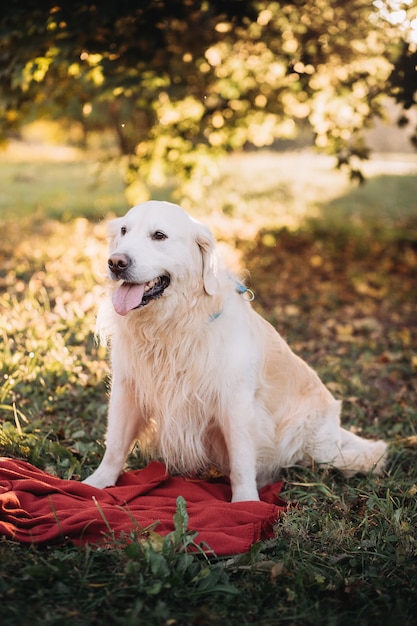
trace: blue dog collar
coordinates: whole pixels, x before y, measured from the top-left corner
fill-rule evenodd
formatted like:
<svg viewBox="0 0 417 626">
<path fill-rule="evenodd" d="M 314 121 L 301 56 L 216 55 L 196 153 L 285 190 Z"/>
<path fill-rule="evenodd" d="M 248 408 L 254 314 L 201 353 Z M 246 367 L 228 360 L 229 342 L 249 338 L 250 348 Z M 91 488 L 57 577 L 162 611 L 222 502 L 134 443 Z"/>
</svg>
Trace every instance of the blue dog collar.
<svg viewBox="0 0 417 626">
<path fill-rule="evenodd" d="M 238 280 L 234 279 L 235 287 L 236 291 L 241 295 L 244 295 L 246 300 L 249 302 L 253 301 L 255 297 L 254 292 L 251 290 Z M 213 322 L 221 316 L 223 309 L 209 316 L 209 322 Z"/>
</svg>

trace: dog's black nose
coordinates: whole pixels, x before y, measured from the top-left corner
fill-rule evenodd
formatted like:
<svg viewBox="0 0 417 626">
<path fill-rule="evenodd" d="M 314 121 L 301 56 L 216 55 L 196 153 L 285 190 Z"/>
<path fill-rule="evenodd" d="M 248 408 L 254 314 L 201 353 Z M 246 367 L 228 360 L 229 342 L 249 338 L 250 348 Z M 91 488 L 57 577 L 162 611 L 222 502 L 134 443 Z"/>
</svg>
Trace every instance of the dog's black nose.
<svg viewBox="0 0 417 626">
<path fill-rule="evenodd" d="M 130 257 L 124 254 L 113 254 L 108 260 L 108 266 L 110 271 L 116 276 L 121 275 L 124 271 L 128 269 L 131 264 L 131 260 Z"/>
</svg>

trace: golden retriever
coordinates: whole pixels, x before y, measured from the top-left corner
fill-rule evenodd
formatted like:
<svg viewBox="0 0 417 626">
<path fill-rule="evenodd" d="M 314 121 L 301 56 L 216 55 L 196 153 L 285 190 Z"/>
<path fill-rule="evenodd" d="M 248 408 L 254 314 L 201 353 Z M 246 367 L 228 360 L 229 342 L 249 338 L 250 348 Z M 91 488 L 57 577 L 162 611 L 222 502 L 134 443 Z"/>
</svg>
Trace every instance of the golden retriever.
<svg viewBox="0 0 417 626">
<path fill-rule="evenodd" d="M 280 468 L 297 464 L 326 464 L 338 468 L 347 476 L 360 472 L 381 472 L 386 458 L 386 442 L 364 440 L 340 426 L 340 402 L 335 399 L 308 365 L 294 353 L 271 325 L 255 312 L 248 301 L 248 291 L 229 271 L 218 266 L 214 238 L 206 226 L 190 217 L 181 207 L 167 202 L 151 201 L 132 207 L 125 216 L 112 220 L 109 225 L 110 245 L 108 272 L 113 285 L 112 293 L 99 314 L 99 328 L 111 338 L 112 381 L 105 454 L 99 467 L 85 482 L 100 488 L 114 485 L 123 469 L 127 455 L 137 439 L 144 452 L 165 462 L 170 471 L 195 476 L 213 466 L 230 477 L 233 501 L 258 500 L 258 489 L 278 474 Z"/>
</svg>

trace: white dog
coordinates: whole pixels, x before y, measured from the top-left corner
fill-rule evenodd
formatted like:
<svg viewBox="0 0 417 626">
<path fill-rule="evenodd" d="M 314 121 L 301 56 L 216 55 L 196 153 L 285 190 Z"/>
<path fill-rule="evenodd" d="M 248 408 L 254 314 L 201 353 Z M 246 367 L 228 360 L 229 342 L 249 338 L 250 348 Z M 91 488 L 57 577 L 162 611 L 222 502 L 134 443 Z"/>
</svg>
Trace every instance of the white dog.
<svg viewBox="0 0 417 626">
<path fill-rule="evenodd" d="M 191 218 L 179 206 L 165 202 L 151 201 L 134 207 L 124 216 L 110 222 L 109 275 L 114 284 L 112 295 L 99 316 L 99 323 L 110 337 L 112 356 L 112 384 L 105 455 L 99 467 L 85 482 L 100 488 L 114 485 L 123 469 L 126 458 L 137 438 L 143 451 L 163 460 L 171 471 L 195 475 L 213 466 L 230 476 L 233 501 L 258 500 L 258 488 L 272 479 L 282 467 L 298 464 L 329 464 L 349 475 L 359 472 L 380 472 L 384 466 L 387 446 L 383 441 L 368 441 L 340 427 L 340 402 L 334 399 L 313 370 L 292 351 L 274 328 L 254 311 L 248 301 L 248 290 L 229 273 L 217 266 L 214 239 L 207 227 Z"/>
</svg>

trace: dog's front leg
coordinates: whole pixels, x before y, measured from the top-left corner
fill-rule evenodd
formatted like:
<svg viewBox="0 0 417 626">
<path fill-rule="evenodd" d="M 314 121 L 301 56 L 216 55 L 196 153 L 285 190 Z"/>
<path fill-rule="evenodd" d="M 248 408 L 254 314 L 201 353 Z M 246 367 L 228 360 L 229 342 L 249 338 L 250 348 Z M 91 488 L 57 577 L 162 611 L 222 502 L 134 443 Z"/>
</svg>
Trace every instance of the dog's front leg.
<svg viewBox="0 0 417 626">
<path fill-rule="evenodd" d="M 243 394 L 229 411 L 225 421 L 225 439 L 228 451 L 230 468 L 230 478 L 232 490 L 232 502 L 259 500 L 256 478 L 257 472 L 257 454 L 255 434 L 253 430 L 254 422 L 254 412 L 252 407 L 253 399 Z"/>
<path fill-rule="evenodd" d="M 141 425 L 141 417 L 135 404 L 133 394 L 129 386 L 122 380 L 113 380 L 109 409 L 105 454 L 97 470 L 83 482 L 98 488 L 114 486 L 123 469 L 128 454 L 139 434 Z"/>
</svg>

